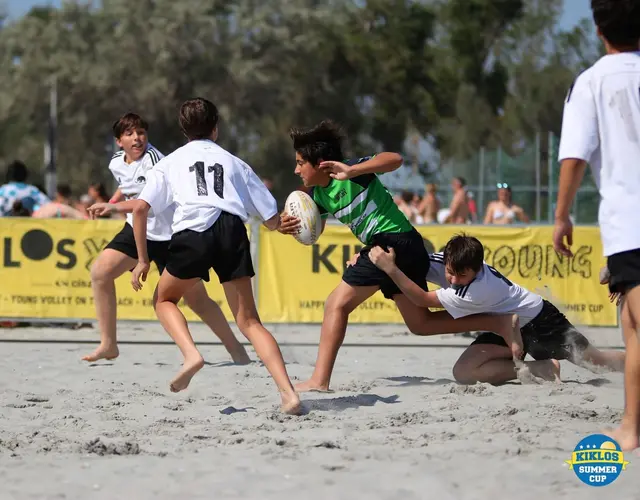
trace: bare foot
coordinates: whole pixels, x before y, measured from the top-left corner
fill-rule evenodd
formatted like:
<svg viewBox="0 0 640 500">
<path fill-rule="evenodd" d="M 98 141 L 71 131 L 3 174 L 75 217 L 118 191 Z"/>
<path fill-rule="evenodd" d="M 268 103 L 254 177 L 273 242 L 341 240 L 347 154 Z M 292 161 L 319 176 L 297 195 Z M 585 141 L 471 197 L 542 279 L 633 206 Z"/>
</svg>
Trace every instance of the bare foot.
<svg viewBox="0 0 640 500">
<path fill-rule="evenodd" d="M 285 414 L 292 415 L 300 415 L 302 408 L 299 396 L 295 393 L 287 395 L 282 394 L 282 399 L 281 412 Z"/>
<path fill-rule="evenodd" d="M 560 372 L 561 369 L 559 361 L 555 359 L 551 359 L 547 360 L 543 360 L 529 363 L 529 369 L 533 375 L 547 381 L 558 383 L 561 383 Z"/>
<path fill-rule="evenodd" d="M 542 379 L 537 378 L 532 374 L 528 364 L 518 360 L 513 359 L 516 366 L 516 374 L 517 378 L 523 385 L 527 385 L 538 384 L 542 383 Z"/>
<path fill-rule="evenodd" d="M 310 380 L 294 385 L 296 392 L 333 392 L 328 389 L 328 385 L 322 385 L 317 383 L 310 379 Z"/>
<path fill-rule="evenodd" d="M 119 350 L 117 345 L 109 346 L 104 346 L 101 344 L 94 352 L 81 358 L 82 360 L 90 362 L 94 362 L 102 359 L 111 360 L 116 359 L 119 355 Z"/>
<path fill-rule="evenodd" d="M 602 434 L 609 436 L 619 444 L 623 452 L 628 452 L 640 447 L 640 443 L 638 433 L 637 431 L 633 431 L 630 426 L 625 426 L 623 422 L 618 428 L 613 430 L 609 429 L 602 432 Z"/>
<path fill-rule="evenodd" d="M 240 349 L 232 352 L 230 350 L 229 353 L 231 356 L 233 363 L 237 365 L 247 365 L 251 363 L 251 359 L 246 351 L 242 345 L 240 345 Z"/>
<path fill-rule="evenodd" d="M 513 359 L 516 366 L 517 376 L 518 380 L 524 385 L 529 384 L 540 384 L 545 381 L 549 381 L 557 383 L 561 383 L 560 374 L 560 362 L 554 359 L 528 362 L 524 362 Z"/>
<path fill-rule="evenodd" d="M 177 376 L 171 381 L 170 388 L 171 392 L 176 393 L 186 389 L 194 375 L 204 366 L 204 359 L 200 356 L 189 359 L 185 359 L 181 370 Z"/>
</svg>

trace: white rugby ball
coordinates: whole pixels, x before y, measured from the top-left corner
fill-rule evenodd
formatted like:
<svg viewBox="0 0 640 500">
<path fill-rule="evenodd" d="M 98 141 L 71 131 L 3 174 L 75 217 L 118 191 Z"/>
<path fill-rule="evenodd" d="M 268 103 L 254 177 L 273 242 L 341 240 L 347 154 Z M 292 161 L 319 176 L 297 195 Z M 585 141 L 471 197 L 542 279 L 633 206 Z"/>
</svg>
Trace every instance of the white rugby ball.
<svg viewBox="0 0 640 500">
<path fill-rule="evenodd" d="M 302 191 L 296 190 L 289 195 L 286 200 L 284 212 L 291 216 L 298 218 L 300 221 L 300 228 L 298 233 L 293 235 L 296 240 L 305 245 L 312 245 L 318 240 L 322 232 L 322 219 L 318 207 L 310 196 Z"/>
</svg>

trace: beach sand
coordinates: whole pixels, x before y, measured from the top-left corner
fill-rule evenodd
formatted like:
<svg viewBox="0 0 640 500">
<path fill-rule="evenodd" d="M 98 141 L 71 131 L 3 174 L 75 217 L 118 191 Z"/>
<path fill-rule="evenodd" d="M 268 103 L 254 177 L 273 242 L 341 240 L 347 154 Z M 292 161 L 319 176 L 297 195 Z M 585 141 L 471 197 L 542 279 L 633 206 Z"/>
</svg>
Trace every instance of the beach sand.
<svg viewBox="0 0 640 500">
<path fill-rule="evenodd" d="M 583 485 L 565 463 L 580 438 L 617 424 L 623 405 L 623 374 L 592 373 L 562 361 L 564 384 L 522 385 L 517 381 L 498 388 L 486 384 L 464 387 L 453 382 L 451 367 L 471 339 L 458 336 L 421 338 L 408 335 L 401 326 L 372 325 L 350 328 L 336 366 L 331 394 L 303 394 L 306 415 L 291 418 L 277 413 L 279 398 L 271 379 L 260 362 L 244 367 L 231 365 L 225 351 L 200 323 L 192 328 L 207 363 L 186 392 L 170 394 L 169 382 L 180 367 L 181 355 L 157 323 L 120 323 L 121 355 L 117 360 L 87 364 L 79 359 L 95 347 L 96 329 L 36 328 L 0 330 L 3 374 L 0 385 L 0 498 L 133 499 L 209 498 L 276 499 L 515 499 L 565 498 L 600 499 L 604 493 L 622 499 L 638 497 L 640 460 L 633 453 L 624 457 L 631 463 L 614 484 L 602 489 Z M 300 380 L 311 375 L 319 336 L 319 325 L 275 326 L 272 331 L 281 343 L 291 377 Z M 584 331 L 596 345 L 621 346 L 618 330 L 593 329 Z"/>
</svg>

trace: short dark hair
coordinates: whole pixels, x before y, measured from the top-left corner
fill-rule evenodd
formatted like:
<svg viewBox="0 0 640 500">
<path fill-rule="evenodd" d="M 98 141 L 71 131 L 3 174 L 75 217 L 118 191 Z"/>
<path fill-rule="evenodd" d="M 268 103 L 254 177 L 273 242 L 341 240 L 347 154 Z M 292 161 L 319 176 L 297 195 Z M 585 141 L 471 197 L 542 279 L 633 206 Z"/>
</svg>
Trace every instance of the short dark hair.
<svg viewBox="0 0 640 500">
<path fill-rule="evenodd" d="M 28 177 L 28 170 L 26 166 L 23 162 L 16 160 L 9 164 L 7 168 L 6 177 L 6 182 L 25 182 Z"/>
<path fill-rule="evenodd" d="M 69 185 L 67 184 L 59 184 L 57 187 L 57 194 L 65 198 L 69 199 L 72 195 L 72 191 Z"/>
<path fill-rule="evenodd" d="M 591 0 L 591 7 L 594 21 L 604 38 L 611 44 L 617 48 L 633 48 L 637 50 L 640 42 L 640 2 L 637 0 Z"/>
<path fill-rule="evenodd" d="M 94 182 L 90 184 L 90 188 L 91 187 L 97 191 L 99 196 L 103 199 L 109 199 L 109 196 L 105 185 L 101 182 Z"/>
<path fill-rule="evenodd" d="M 464 177 L 460 177 L 458 176 L 453 178 L 455 179 L 453 180 L 458 180 L 462 187 L 465 187 L 467 183 L 466 184 L 466 179 Z"/>
<path fill-rule="evenodd" d="M 119 139 L 129 130 L 141 128 L 148 132 L 149 127 L 147 122 L 142 118 L 138 115 L 134 113 L 127 113 L 120 118 L 112 125 L 113 134 L 116 139 Z"/>
<path fill-rule="evenodd" d="M 181 130 L 189 140 L 206 139 L 211 137 L 213 132 L 218 125 L 219 117 L 219 113 L 217 108 L 212 102 L 202 98 L 195 98 L 185 101 L 181 106 L 179 116 L 179 122 Z"/>
<path fill-rule="evenodd" d="M 463 234 L 459 234 L 451 238 L 447 243 L 444 250 L 444 264 L 455 274 L 459 274 L 468 269 L 478 273 L 481 269 L 484 261 L 484 249 L 482 244 L 477 238 Z"/>
<path fill-rule="evenodd" d="M 294 150 L 306 161 L 310 162 L 313 166 L 317 166 L 321 160 L 342 161 L 344 158 L 342 151 L 342 144 L 344 139 L 344 135 L 339 125 L 329 120 L 324 120 L 319 124 L 308 130 L 292 128 L 290 132 L 290 136 L 293 141 Z"/>
</svg>

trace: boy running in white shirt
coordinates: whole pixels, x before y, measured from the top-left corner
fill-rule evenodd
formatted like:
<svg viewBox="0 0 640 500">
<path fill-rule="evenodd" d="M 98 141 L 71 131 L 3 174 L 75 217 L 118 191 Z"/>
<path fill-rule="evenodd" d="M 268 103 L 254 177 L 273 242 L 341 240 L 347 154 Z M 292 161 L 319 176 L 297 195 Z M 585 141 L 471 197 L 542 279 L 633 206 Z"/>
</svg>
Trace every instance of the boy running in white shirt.
<svg viewBox="0 0 640 500">
<path fill-rule="evenodd" d="M 124 227 L 103 250 L 92 266 L 91 279 L 101 341 L 97 349 L 92 353 L 83 357 L 85 361 L 94 362 L 101 359 L 115 359 L 119 354 L 116 329 L 117 307 L 115 279 L 134 268 L 138 258 L 133 232 L 131 212 L 133 208 L 130 201 L 114 204 L 121 199 L 134 200 L 140 193 L 145 185 L 150 172 L 164 156 L 148 142 L 148 123 L 137 114 L 127 113 L 114 123 L 113 132 L 117 143 L 122 150 L 113 155 L 109 168 L 120 186 L 110 203 L 98 203 L 87 209 L 93 217 L 108 215 L 113 212 L 128 213 Z M 209 297 L 202 283 L 196 283 L 185 295 L 185 302 L 214 332 L 220 339 L 236 364 L 248 364 L 250 360 L 244 347 L 236 338 L 218 304 Z M 159 212 L 149 217 L 147 234 L 149 255 L 161 274 L 166 264 L 174 209 L 170 207 L 163 212 Z"/>
<path fill-rule="evenodd" d="M 636 0 L 592 0 L 591 7 L 598 34 L 606 47 L 606 54 L 591 67 L 578 76 L 568 93 L 565 102 L 559 156 L 561 163 L 554 236 L 554 248 L 563 255 L 571 256 L 572 224 L 569 215 L 576 193 L 589 163 L 600 193 L 599 222 L 604 253 L 610 273 L 609 285 L 611 292 L 623 294 L 621 320 L 626 349 L 625 384 L 625 410 L 620 427 L 609 434 L 625 451 L 640 447 L 640 343 L 637 330 L 640 323 L 640 226 L 638 222 L 638 202 L 640 194 L 640 2 Z"/>
<path fill-rule="evenodd" d="M 248 338 L 275 381 L 281 394 L 283 413 L 297 413 L 300 409 L 300 400 L 291 383 L 277 342 L 261 323 L 255 305 L 251 283 L 254 273 L 245 223 L 251 215 L 259 217 L 270 230 L 278 230 L 280 219 L 275 199 L 249 166 L 216 144 L 218 133 L 218 111 L 214 104 L 201 98 L 186 101 L 181 107 L 179 120 L 181 129 L 189 142 L 166 157 L 151 171 L 146 185 L 135 204 L 133 226 L 138 255 L 138 263 L 132 274 L 132 284 L 135 290 L 140 290 L 150 267 L 147 240 L 147 219 L 150 209 L 159 214 L 175 203 L 171 242 L 166 266 L 158 284 L 158 297 L 156 312 L 161 323 L 179 347 L 184 357 L 183 368 L 170 384 L 171 391 L 176 392 L 186 389 L 192 378 L 202 367 L 204 362 L 193 341 L 185 319 L 177 305 L 182 296 L 198 282 L 209 279 L 209 270 L 213 268 L 223 286 L 228 303 L 240 330 Z"/>
<path fill-rule="evenodd" d="M 431 263 L 426 280 L 443 287 L 435 291 L 425 292 L 402 273 L 395 264 L 393 249 L 388 253 L 379 247 L 372 249 L 370 257 L 377 266 L 388 274 L 408 298 L 421 307 L 443 307 L 455 318 L 481 313 L 504 314 L 518 314 L 524 350 L 537 361 L 523 363 L 534 376 L 549 380 L 559 380 L 560 370 L 559 360 L 565 359 L 586 368 L 592 365 L 603 366 L 621 372 L 624 364 L 624 353 L 617 351 L 601 351 L 590 344 L 587 338 L 582 335 L 554 305 L 535 294 L 510 281 L 495 269 L 484 262 L 484 249 L 482 243 L 474 237 L 459 235 L 449 240 L 443 253 L 430 254 Z M 490 332 L 482 332 L 460 357 L 453 368 L 453 375 L 459 383 L 470 384 L 484 382 L 499 384 L 517 378 L 517 367 L 510 350 L 502 337 Z"/>
</svg>

